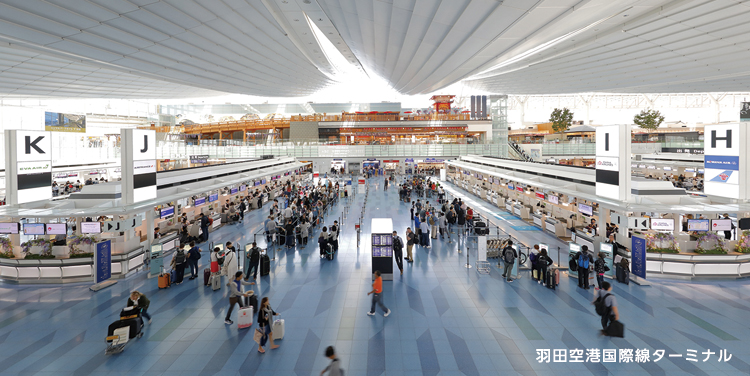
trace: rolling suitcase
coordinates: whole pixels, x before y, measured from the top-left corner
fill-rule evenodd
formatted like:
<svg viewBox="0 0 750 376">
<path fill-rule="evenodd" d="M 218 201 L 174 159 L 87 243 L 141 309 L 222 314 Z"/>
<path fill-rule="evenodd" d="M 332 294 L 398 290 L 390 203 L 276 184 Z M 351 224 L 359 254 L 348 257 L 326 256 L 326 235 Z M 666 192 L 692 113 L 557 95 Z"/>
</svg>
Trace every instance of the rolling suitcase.
<svg viewBox="0 0 750 376">
<path fill-rule="evenodd" d="M 204 269 L 204 286 L 209 286 L 210 282 L 211 273 L 210 269 L 206 268 L 208 269 Z"/>
<path fill-rule="evenodd" d="M 273 337 L 274 340 L 279 340 L 283 339 L 285 330 L 284 319 L 276 319 L 273 323 L 272 329 Z"/>
<path fill-rule="evenodd" d="M 252 306 L 257 312 L 258 304 L 258 299 L 256 295 L 252 295 L 247 298 L 247 306 Z"/>
<path fill-rule="evenodd" d="M 176 269 L 173 268 L 171 272 L 171 284 L 176 284 L 177 282 L 177 273 Z"/>
<path fill-rule="evenodd" d="M 211 286 L 213 291 L 219 290 L 221 287 L 221 275 L 217 274 L 215 274 L 211 276 Z"/>
<path fill-rule="evenodd" d="M 245 308 L 241 308 L 238 313 L 238 329 L 242 329 L 251 327 L 253 322 L 253 307 L 249 307 Z"/>
<path fill-rule="evenodd" d="M 170 287 L 171 283 L 171 274 L 169 273 L 165 273 L 162 266 L 161 271 L 163 271 L 159 274 L 158 279 L 158 287 L 161 289 Z"/>
<path fill-rule="evenodd" d="M 269 274 L 270 272 L 270 259 L 268 255 L 266 254 L 262 254 L 260 260 L 260 274 L 261 276 L 265 276 Z"/>
</svg>

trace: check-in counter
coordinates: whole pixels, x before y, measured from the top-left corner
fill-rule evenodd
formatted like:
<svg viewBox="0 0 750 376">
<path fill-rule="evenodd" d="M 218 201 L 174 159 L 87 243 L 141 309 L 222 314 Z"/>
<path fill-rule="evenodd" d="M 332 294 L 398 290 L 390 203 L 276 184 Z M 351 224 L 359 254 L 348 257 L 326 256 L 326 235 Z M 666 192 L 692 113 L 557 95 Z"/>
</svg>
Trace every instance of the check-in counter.
<svg viewBox="0 0 750 376">
<path fill-rule="evenodd" d="M 510 201 L 506 201 L 505 204 L 505 208 L 507 212 L 513 213 L 513 205 Z"/>
<path fill-rule="evenodd" d="M 540 214 L 534 213 L 532 213 L 531 217 L 534 224 L 540 227 L 545 227 L 543 226 L 544 222 L 544 216 Z"/>
<path fill-rule="evenodd" d="M 560 238 L 566 237 L 570 237 L 571 234 L 565 223 L 555 218 L 550 217 L 546 217 L 544 224 L 545 224 L 544 228 L 547 232 L 551 233 Z"/>
<path fill-rule="evenodd" d="M 525 219 L 529 219 L 530 217 L 530 212 L 527 206 L 517 204 L 513 206 L 513 213 L 519 216 L 520 218 Z"/>
<path fill-rule="evenodd" d="M 92 256 L 82 258 L 56 259 L 0 259 L 0 276 L 3 280 L 23 284 L 52 284 L 86 282 L 93 282 L 93 275 L 94 261 Z M 113 280 L 123 278 L 135 272 L 137 268 L 143 265 L 145 254 L 143 247 L 139 247 L 129 252 L 111 256 L 111 271 Z"/>
<path fill-rule="evenodd" d="M 573 242 L 582 245 L 586 245 L 591 252 L 596 249 L 594 246 L 594 235 L 586 233 L 579 229 L 572 233 L 571 237 Z"/>
</svg>

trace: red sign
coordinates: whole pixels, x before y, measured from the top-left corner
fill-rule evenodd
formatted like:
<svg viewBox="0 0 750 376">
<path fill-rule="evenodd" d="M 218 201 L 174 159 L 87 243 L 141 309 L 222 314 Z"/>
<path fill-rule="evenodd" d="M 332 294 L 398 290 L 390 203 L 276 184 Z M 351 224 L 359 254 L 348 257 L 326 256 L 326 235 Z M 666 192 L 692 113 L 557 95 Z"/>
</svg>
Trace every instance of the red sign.
<svg viewBox="0 0 750 376">
<path fill-rule="evenodd" d="M 524 191 L 523 187 L 519 186 L 516 186 L 516 190 L 520 192 L 523 192 Z"/>
<path fill-rule="evenodd" d="M 319 178 L 319 172 L 318 174 L 317 172 L 313 174 L 313 178 Z"/>
<path fill-rule="evenodd" d="M 545 198 L 545 197 L 544 193 L 542 193 L 536 192 L 535 194 L 538 199 L 544 200 Z"/>
<path fill-rule="evenodd" d="M 359 180 L 358 178 L 358 182 L 361 186 L 362 185 L 366 184 L 366 180 L 364 178 L 360 178 Z"/>
</svg>

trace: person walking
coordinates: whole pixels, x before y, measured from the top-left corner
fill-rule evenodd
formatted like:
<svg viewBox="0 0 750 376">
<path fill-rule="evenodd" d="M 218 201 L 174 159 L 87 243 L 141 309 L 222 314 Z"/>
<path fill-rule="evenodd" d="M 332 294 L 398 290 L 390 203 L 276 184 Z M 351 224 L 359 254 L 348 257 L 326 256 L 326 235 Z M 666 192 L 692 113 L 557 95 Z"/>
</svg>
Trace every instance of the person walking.
<svg viewBox="0 0 750 376">
<path fill-rule="evenodd" d="M 190 248 L 187 254 L 187 261 L 191 272 L 191 276 L 188 280 L 192 280 L 198 277 L 198 261 L 201 257 L 200 252 L 200 248 L 195 245 L 195 241 L 191 241 L 189 244 Z"/>
<path fill-rule="evenodd" d="M 225 324 L 231 325 L 233 322 L 230 318 L 235 305 L 239 304 L 242 309 L 244 305 L 244 297 L 248 297 L 253 294 L 253 292 L 243 293 L 241 285 L 255 285 L 255 282 L 247 282 L 242 280 L 243 275 L 243 271 L 237 271 L 233 276 L 233 280 L 228 281 L 226 285 L 229 287 L 229 307 L 225 319 Z"/>
<path fill-rule="evenodd" d="M 393 231 L 392 246 L 394 256 L 401 275 L 403 275 L 403 242 L 401 238 L 397 235 L 397 231 Z"/>
<path fill-rule="evenodd" d="M 244 217 L 244 213 L 247 209 L 247 206 L 244 199 L 243 199 L 240 201 L 238 213 L 239 215 L 239 222 L 242 223 L 243 223 Z"/>
<path fill-rule="evenodd" d="M 248 263 L 246 270 L 245 280 L 248 280 L 251 274 L 254 280 L 257 278 L 257 274 L 259 269 L 260 255 L 260 249 L 254 241 L 251 248 L 246 256 Z"/>
<path fill-rule="evenodd" d="M 374 289 L 367 294 L 369 295 L 373 294 L 372 301 L 371 310 L 367 314 L 371 316 L 375 315 L 375 311 L 376 303 L 384 312 L 384 317 L 389 316 L 391 312 L 382 302 L 382 280 L 380 271 L 376 270 L 374 273 L 375 280 L 372 285 Z"/>
<path fill-rule="evenodd" d="M 175 277 L 173 282 L 177 285 L 181 284 L 183 281 L 185 268 L 187 261 L 187 257 L 185 251 L 181 248 L 177 248 L 173 257 L 170 264 L 175 272 Z"/>
<path fill-rule="evenodd" d="M 440 212 L 438 221 L 439 225 L 439 231 L 441 240 L 443 240 L 447 233 L 447 236 L 449 240 L 451 239 L 450 234 L 447 229 L 448 223 L 446 216 L 444 212 Z"/>
<path fill-rule="evenodd" d="M 583 245 L 581 248 L 581 252 L 579 253 L 577 262 L 578 266 L 577 273 L 578 271 L 578 287 L 585 289 L 589 289 L 589 269 L 593 261 L 593 257 L 589 254 L 587 245 Z"/>
<path fill-rule="evenodd" d="M 151 316 L 147 312 L 148 307 L 149 309 L 150 302 L 148 298 L 143 294 L 136 290 L 131 292 L 131 293 L 128 299 L 127 304 L 128 307 L 134 306 L 139 308 L 141 311 L 141 316 L 147 319 L 149 324 L 152 322 Z"/>
<path fill-rule="evenodd" d="M 410 227 L 407 227 L 406 233 L 407 245 L 407 261 L 409 262 L 413 262 L 413 257 L 412 253 L 413 247 L 416 241 L 416 234 L 412 231 Z"/>
<path fill-rule="evenodd" d="M 327 371 L 329 376 L 343 376 L 343 371 L 341 370 L 340 363 L 339 359 L 337 357 L 333 346 L 328 346 L 325 351 L 325 356 L 331 360 L 331 362 L 325 369 L 321 371 L 320 375 L 323 376 Z"/>
<path fill-rule="evenodd" d="M 274 311 L 270 306 L 268 297 L 263 297 L 258 312 L 258 324 L 264 334 L 260 341 L 258 349 L 258 353 L 265 353 L 264 347 L 270 336 L 270 348 L 275 349 L 279 347 L 279 345 L 275 345 L 274 342 L 272 330 L 272 322 L 273 316 L 278 316 L 279 314 Z"/>
<path fill-rule="evenodd" d="M 546 249 L 541 249 L 537 258 L 538 276 L 539 278 L 538 283 L 542 284 L 542 285 L 546 286 L 548 279 L 547 275 L 549 266 L 553 264 L 553 260 L 550 258 Z"/>
<path fill-rule="evenodd" d="M 602 326 L 601 335 L 610 335 L 608 329 L 611 323 L 620 319 L 616 299 L 612 292 L 612 287 L 610 283 L 604 280 L 602 283 L 601 289 L 596 292 L 593 303 L 595 305 L 600 304 L 602 310 L 597 309 L 597 313 L 601 312 L 601 324 Z"/>
<path fill-rule="evenodd" d="M 596 289 L 600 290 L 603 288 L 604 276 L 605 272 L 610 270 L 606 263 L 605 257 L 606 257 L 605 253 L 600 252 L 597 259 L 594 263 L 594 270 L 596 274 L 597 286 L 599 287 Z"/>
<path fill-rule="evenodd" d="M 518 255 L 517 256 L 516 250 L 512 247 L 513 243 L 512 241 L 508 241 L 506 246 L 503 250 L 504 271 L 502 276 L 506 278 L 507 282 L 513 282 L 512 275 L 512 270 L 516 259 Z"/>
<path fill-rule="evenodd" d="M 336 220 L 332 226 L 331 225 L 330 230 L 329 241 L 333 248 L 333 253 L 337 252 L 338 248 L 338 242 L 339 232 L 340 230 L 338 225 L 338 221 Z"/>
</svg>

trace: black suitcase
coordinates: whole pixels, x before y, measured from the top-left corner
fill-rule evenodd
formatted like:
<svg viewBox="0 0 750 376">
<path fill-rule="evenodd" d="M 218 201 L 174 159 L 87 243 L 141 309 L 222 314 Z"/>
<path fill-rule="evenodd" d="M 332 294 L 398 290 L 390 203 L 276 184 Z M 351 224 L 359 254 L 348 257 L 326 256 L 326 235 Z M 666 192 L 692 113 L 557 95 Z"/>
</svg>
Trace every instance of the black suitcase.
<svg viewBox="0 0 750 376">
<path fill-rule="evenodd" d="M 258 299 L 256 295 L 250 295 L 246 300 L 246 306 L 252 306 L 253 308 L 253 313 L 256 313 L 258 310 Z"/>
<path fill-rule="evenodd" d="M 555 277 L 554 272 L 556 271 L 552 269 L 548 269 L 546 275 L 547 273 L 547 277 L 545 283 L 547 288 L 554 290 L 556 289 Z"/>
<path fill-rule="evenodd" d="M 279 245 L 285 245 L 286 241 L 286 237 L 284 233 L 280 232 L 276 234 L 276 235 L 278 242 Z"/>
<path fill-rule="evenodd" d="M 333 260 L 335 255 L 335 253 L 333 250 L 333 246 L 330 244 L 328 244 L 328 246 L 326 254 L 326 259 L 329 260 Z"/>
<path fill-rule="evenodd" d="M 210 284 L 211 279 L 210 278 L 211 275 L 210 268 L 206 268 L 205 270 L 204 268 L 204 286 L 209 286 Z"/>
<path fill-rule="evenodd" d="M 477 235 L 485 235 L 489 234 L 489 230 L 486 225 L 486 223 L 481 221 L 477 221 L 474 225 L 475 233 Z"/>
<path fill-rule="evenodd" d="M 625 269 L 621 265 L 617 264 L 616 266 L 615 264 L 616 270 L 616 277 L 617 281 L 624 284 L 629 285 L 629 270 Z"/>
<path fill-rule="evenodd" d="M 270 259 L 268 255 L 267 254 L 263 254 L 260 258 L 260 274 L 261 276 L 265 276 L 269 274 L 270 272 Z"/>
</svg>

